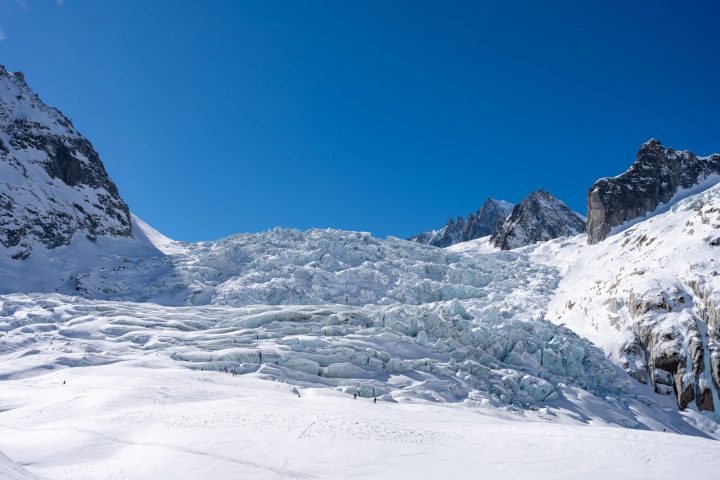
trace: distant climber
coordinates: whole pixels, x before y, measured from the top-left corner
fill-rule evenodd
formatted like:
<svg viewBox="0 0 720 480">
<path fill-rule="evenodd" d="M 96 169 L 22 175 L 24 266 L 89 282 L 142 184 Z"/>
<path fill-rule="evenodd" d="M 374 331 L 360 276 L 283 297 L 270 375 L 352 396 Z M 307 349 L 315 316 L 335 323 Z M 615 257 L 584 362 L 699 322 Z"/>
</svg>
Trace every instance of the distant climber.
<svg viewBox="0 0 720 480">
<path fill-rule="evenodd" d="M 373 400 L 373 403 L 376 404 L 377 403 L 377 399 L 376 396 Z"/>
</svg>

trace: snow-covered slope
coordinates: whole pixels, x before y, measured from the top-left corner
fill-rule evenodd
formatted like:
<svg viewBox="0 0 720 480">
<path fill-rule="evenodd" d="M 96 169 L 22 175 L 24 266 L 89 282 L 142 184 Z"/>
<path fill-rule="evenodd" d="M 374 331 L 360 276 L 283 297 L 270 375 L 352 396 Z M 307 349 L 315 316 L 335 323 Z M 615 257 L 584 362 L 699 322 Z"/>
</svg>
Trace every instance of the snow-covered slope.
<svg viewBox="0 0 720 480">
<path fill-rule="evenodd" d="M 2 256 L 20 260 L 28 257 L 37 244 L 49 249 L 70 244 L 75 235 L 84 237 L 93 242 L 102 236 L 127 238 L 132 236 L 131 220 L 127 206 L 121 198 L 89 141 L 77 132 L 68 119 L 57 110 L 46 105 L 28 88 L 21 73 L 12 74 L 0 65 L 0 247 Z"/>
<path fill-rule="evenodd" d="M 690 405 L 701 409 L 719 411 L 717 388 L 720 381 L 720 266 L 720 185 L 682 200 L 665 212 L 638 223 L 596 245 L 585 245 L 585 236 L 549 242 L 537 248 L 530 258 L 558 267 L 563 277 L 548 310 L 548 319 L 567 325 L 602 348 L 634 377 L 651 385 L 656 392 L 675 396 L 681 408 Z"/>
<path fill-rule="evenodd" d="M 585 231 L 585 223 L 583 219 L 558 199 L 541 189 L 528 195 L 521 203 L 515 206 L 503 224 L 493 231 L 490 241 L 495 247 L 508 250 L 560 237 L 576 235 Z"/>
<path fill-rule="evenodd" d="M 465 242 L 490 235 L 507 217 L 515 205 L 505 201 L 488 198 L 477 212 L 469 215 L 466 220 L 461 217 L 455 219 L 450 218 L 444 228 L 425 232 L 408 239 L 418 243 L 440 247 L 447 247 L 461 242 Z"/>
</svg>

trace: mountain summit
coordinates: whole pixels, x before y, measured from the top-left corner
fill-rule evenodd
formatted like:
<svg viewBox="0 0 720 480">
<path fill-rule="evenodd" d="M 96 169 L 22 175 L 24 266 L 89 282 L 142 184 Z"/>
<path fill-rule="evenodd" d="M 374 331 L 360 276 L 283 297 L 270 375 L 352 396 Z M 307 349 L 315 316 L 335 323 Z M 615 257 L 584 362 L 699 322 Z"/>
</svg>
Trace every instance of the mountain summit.
<svg viewBox="0 0 720 480">
<path fill-rule="evenodd" d="M 120 196 L 116 187 L 107 174 L 101 161 L 92 144 L 75 129 L 70 121 L 57 109 L 47 106 L 27 85 L 21 72 L 11 73 L 0 65 L 0 244 L 6 248 L 13 259 L 24 259 L 30 255 L 34 246 L 41 245 L 48 249 L 69 244 L 75 234 L 81 234 L 94 242 L 99 236 L 132 237 L 131 217 L 127 205 Z"/>
<path fill-rule="evenodd" d="M 466 220 L 461 217 L 454 219 L 449 219 L 446 225 L 441 229 L 424 232 L 408 239 L 415 242 L 440 247 L 444 247 L 490 235 L 497 226 L 501 224 L 510 213 L 515 205 L 503 200 L 488 198 L 479 210 L 475 213 L 469 214 Z"/>
<path fill-rule="evenodd" d="M 563 202 L 544 190 L 541 189 L 530 194 L 519 204 L 515 206 L 512 212 L 502 225 L 493 232 L 490 242 L 496 247 L 507 250 L 524 246 L 564 236 L 572 236 L 585 232 L 585 222 L 579 215 L 574 212 Z"/>
<path fill-rule="evenodd" d="M 652 139 L 640 146 L 635 162 L 627 171 L 615 177 L 598 179 L 590 188 L 587 196 L 588 216 L 588 243 L 594 244 L 603 240 L 609 235 L 612 228 L 651 212 L 660 205 L 670 202 L 679 192 L 701 186 L 714 175 L 720 175 L 720 153 L 705 157 L 698 157 L 688 151 L 678 151 L 664 147 L 660 141 Z"/>
</svg>

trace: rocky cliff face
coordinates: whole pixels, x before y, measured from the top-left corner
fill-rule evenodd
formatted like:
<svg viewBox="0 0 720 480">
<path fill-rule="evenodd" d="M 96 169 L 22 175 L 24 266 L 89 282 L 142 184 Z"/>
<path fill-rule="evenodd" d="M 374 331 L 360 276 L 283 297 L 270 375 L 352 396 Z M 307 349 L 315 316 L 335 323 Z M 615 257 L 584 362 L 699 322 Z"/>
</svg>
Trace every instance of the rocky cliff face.
<svg viewBox="0 0 720 480">
<path fill-rule="evenodd" d="M 463 242 L 490 235 L 497 226 L 501 224 L 510 213 L 514 205 L 505 201 L 488 198 L 477 212 L 469 215 L 466 220 L 461 217 L 455 219 L 449 219 L 445 227 L 441 229 L 424 232 L 409 239 L 413 242 L 441 247 L 446 247 L 458 243 Z"/>
<path fill-rule="evenodd" d="M 720 174 L 720 155 L 716 154 L 708 157 L 698 157 L 687 151 L 677 151 L 663 146 L 659 141 L 652 139 L 641 146 L 634 164 L 624 173 L 616 177 L 600 179 L 592 185 L 587 195 L 588 217 L 588 243 L 593 244 L 600 242 L 608 236 L 612 228 L 653 211 L 660 205 L 668 202 L 682 189 L 688 189 L 702 182 L 714 174 Z"/>
<path fill-rule="evenodd" d="M 515 206 L 510 216 L 493 232 L 490 242 L 495 246 L 504 250 L 512 249 L 560 237 L 577 235 L 585 231 L 585 223 L 583 219 L 558 199 L 541 189 L 528 195 L 521 203 Z"/>
<path fill-rule="evenodd" d="M 132 233 L 130 214 L 116 187 L 108 176 L 98 155 L 89 141 L 80 134 L 60 111 L 45 104 L 29 89 L 21 72 L 12 74 L 0 65 L 0 245 L 6 248 L 11 257 L 20 260 L 28 257 L 34 245 L 42 245 L 49 249 L 68 244 L 76 233 L 84 235 L 93 242 L 98 236 L 131 237 Z"/>
</svg>

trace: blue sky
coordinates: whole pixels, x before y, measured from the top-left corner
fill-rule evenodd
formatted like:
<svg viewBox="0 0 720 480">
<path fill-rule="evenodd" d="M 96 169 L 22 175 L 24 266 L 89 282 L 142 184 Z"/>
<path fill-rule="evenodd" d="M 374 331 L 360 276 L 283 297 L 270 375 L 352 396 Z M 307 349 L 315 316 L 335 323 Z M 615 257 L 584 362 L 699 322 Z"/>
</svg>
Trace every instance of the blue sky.
<svg viewBox="0 0 720 480">
<path fill-rule="evenodd" d="M 720 10 L 718 2 L 672 2 L 290 1 L 160 1 L 0 0 L 0 61 L 11 70 L 23 70 L 30 85 L 47 103 L 59 107 L 94 144 L 132 211 L 169 236 L 183 240 L 211 239 L 242 231 L 260 231 L 274 226 L 343 228 L 403 237 L 444 223 L 449 216 L 464 215 L 478 208 L 488 196 L 516 202 L 541 186 L 584 214 L 586 190 L 597 177 L 619 174 L 630 165 L 640 144 L 651 137 L 704 155 L 720 150 Z"/>
</svg>

